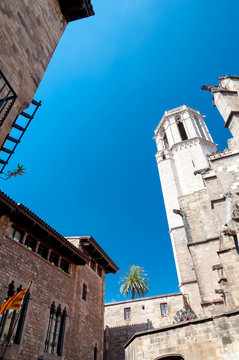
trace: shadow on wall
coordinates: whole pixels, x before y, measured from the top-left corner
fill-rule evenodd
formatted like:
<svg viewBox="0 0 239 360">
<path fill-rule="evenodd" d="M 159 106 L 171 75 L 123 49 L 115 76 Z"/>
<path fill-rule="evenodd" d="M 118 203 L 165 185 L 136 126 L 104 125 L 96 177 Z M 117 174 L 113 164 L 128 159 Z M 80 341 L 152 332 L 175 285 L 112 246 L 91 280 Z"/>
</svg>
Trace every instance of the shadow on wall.
<svg viewBox="0 0 239 360">
<path fill-rule="evenodd" d="M 172 355 L 168 356 L 163 356 L 156 359 L 154 360 L 184 360 L 184 358 L 182 356 L 178 355 Z"/>
<path fill-rule="evenodd" d="M 137 332 L 144 331 L 149 329 L 153 329 L 152 321 L 148 320 L 146 323 L 127 325 L 115 327 L 111 327 L 106 326 L 104 337 L 104 360 L 125 360 L 125 355 L 124 346 L 129 339 Z M 180 358 L 178 359 L 176 360 L 182 360 Z"/>
</svg>

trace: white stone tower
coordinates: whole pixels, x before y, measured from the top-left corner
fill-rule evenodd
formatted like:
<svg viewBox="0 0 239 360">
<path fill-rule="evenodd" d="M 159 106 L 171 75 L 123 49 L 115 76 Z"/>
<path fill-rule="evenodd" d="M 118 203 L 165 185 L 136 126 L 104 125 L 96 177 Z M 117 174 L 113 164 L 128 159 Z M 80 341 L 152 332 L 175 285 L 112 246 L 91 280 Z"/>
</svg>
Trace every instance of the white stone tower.
<svg viewBox="0 0 239 360">
<path fill-rule="evenodd" d="M 191 292 L 198 293 L 198 287 L 195 273 L 190 255 L 186 246 L 190 241 L 190 231 L 187 225 L 187 221 L 186 216 L 180 212 L 179 197 L 204 189 L 205 185 L 201 176 L 195 175 L 199 172 L 209 167 L 207 156 L 218 151 L 215 143 L 214 143 L 200 112 L 183 105 L 183 106 L 165 112 L 155 132 L 155 137 L 157 148 L 156 158 L 159 172 L 171 238 L 179 282 L 179 285 L 183 293 Z M 189 284 L 191 289 L 185 288 Z M 191 288 L 195 285 L 195 289 Z"/>
</svg>

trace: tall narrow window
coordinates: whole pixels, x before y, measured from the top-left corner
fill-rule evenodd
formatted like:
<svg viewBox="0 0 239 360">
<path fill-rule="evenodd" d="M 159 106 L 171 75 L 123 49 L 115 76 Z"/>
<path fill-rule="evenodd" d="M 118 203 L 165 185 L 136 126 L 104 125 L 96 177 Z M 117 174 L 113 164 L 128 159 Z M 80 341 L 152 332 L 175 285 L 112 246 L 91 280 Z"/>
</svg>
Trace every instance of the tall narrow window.
<svg viewBox="0 0 239 360">
<path fill-rule="evenodd" d="M 178 127 L 181 137 L 181 138 L 183 141 L 188 139 L 183 123 L 181 121 L 177 123 Z"/>
<path fill-rule="evenodd" d="M 56 302 L 53 302 L 50 309 L 50 315 L 48 325 L 47 335 L 46 335 L 44 352 L 52 354 L 61 356 L 62 354 L 64 337 L 66 318 L 67 315 L 66 308 L 65 308 L 62 313 L 61 308 L 60 304 L 56 310 L 55 303 Z"/>
<path fill-rule="evenodd" d="M 94 360 L 97 360 L 98 358 L 98 351 L 97 344 L 95 344 L 94 349 Z"/>
<path fill-rule="evenodd" d="M 162 303 L 160 304 L 161 314 L 163 316 L 167 316 L 168 314 L 168 304 L 166 303 Z"/>
<path fill-rule="evenodd" d="M 86 301 L 87 299 L 87 285 L 85 284 L 83 284 L 82 295 L 82 299 Z"/>
<path fill-rule="evenodd" d="M 26 315 L 27 310 L 30 296 L 30 292 L 27 292 L 22 302 L 20 309 L 18 311 L 10 309 L 1 315 L 0 316 L 0 339 L 4 341 L 8 341 L 12 343 L 20 344 L 22 333 Z M 22 285 L 19 286 L 15 293 L 15 286 L 13 280 L 8 287 L 8 292 L 5 300 L 7 300 L 13 296 L 16 293 L 20 292 L 22 289 Z"/>
<path fill-rule="evenodd" d="M 166 131 L 163 136 L 163 140 L 165 148 L 169 148 L 168 137 L 167 139 Z"/>
<path fill-rule="evenodd" d="M 127 320 L 131 320 L 131 308 L 125 308 L 124 311 L 124 319 Z"/>
</svg>

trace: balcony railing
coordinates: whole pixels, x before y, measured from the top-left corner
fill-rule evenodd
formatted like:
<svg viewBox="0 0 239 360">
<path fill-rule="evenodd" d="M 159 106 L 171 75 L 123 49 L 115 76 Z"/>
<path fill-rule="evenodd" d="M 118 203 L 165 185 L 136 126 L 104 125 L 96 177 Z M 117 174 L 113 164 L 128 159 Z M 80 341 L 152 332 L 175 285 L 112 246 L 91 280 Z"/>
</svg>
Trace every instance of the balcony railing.
<svg viewBox="0 0 239 360">
<path fill-rule="evenodd" d="M 4 122 L 14 103 L 17 97 L 17 96 L 13 89 L 0 69 L 0 128 Z"/>
</svg>

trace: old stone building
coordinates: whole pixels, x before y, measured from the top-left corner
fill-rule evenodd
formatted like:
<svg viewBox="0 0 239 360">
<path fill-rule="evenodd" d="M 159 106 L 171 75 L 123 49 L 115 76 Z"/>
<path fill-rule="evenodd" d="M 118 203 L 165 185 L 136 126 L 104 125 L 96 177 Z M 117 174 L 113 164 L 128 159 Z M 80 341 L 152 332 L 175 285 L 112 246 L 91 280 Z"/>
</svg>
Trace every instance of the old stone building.
<svg viewBox="0 0 239 360">
<path fill-rule="evenodd" d="M 4 314 L 0 316 L 0 358 L 3 353 L 7 343 L 9 343 L 4 359 L 21 360 L 38 359 L 42 354 L 44 359 L 85 360 L 103 360 L 104 302 L 104 288 L 105 274 L 117 272 L 118 268 L 115 264 L 92 237 L 77 237 L 66 239 L 23 205 L 16 203 L 0 191 L 0 250 L 1 254 L 0 279 L 0 299 L 1 303 L 31 282 L 30 295 L 23 304 L 20 317 L 13 310 L 9 310 Z"/>
<path fill-rule="evenodd" d="M 33 108 L 40 106 L 33 98 L 56 47 L 68 23 L 75 20 L 84 18 L 93 15 L 94 13 L 90 0 L 43 0 L 39 1 L 31 0 L 1 0 L 0 5 L 0 33 L 1 45 L 0 68 L 0 150 L 6 154 L 6 161 L 14 146 L 18 143 L 22 135 L 26 129 L 30 120 L 34 110 L 31 109 L 29 114 L 23 111 L 33 102 Z M 12 126 L 18 134 L 14 138 L 11 135 Z M 0 164 L 5 165 L 4 158 L 0 158 Z M 15 122 L 19 114 L 23 115 Z"/>
<path fill-rule="evenodd" d="M 173 321 L 173 316 L 176 314 L 177 310 L 183 308 L 183 299 L 182 294 L 178 293 L 179 294 L 171 294 L 158 296 L 111 303 L 105 305 L 105 322 L 106 326 L 105 333 L 105 360 L 120 360 L 124 359 L 124 345 L 136 332 L 145 331 L 149 329 L 157 328 L 171 324 Z"/>
<path fill-rule="evenodd" d="M 156 157 L 161 183 L 179 282 L 179 286 L 183 301 L 183 306 L 179 304 L 168 324 L 157 324 L 151 328 L 135 333 L 124 346 L 126 360 L 153 360 L 160 359 L 175 360 L 204 359 L 235 360 L 239 358 L 239 330 L 238 325 L 239 307 L 239 285 L 238 281 L 239 261 L 239 248 L 238 244 L 239 228 L 239 120 L 239 76 L 227 76 L 219 79 L 219 86 L 203 86 L 203 89 L 211 91 L 213 98 L 213 103 L 217 106 L 233 136 L 228 142 L 228 148 L 223 151 L 218 151 L 200 112 L 184 105 L 166 112 L 155 131 L 157 150 Z M 158 305 L 152 315 L 156 317 L 160 310 Z"/>
</svg>

